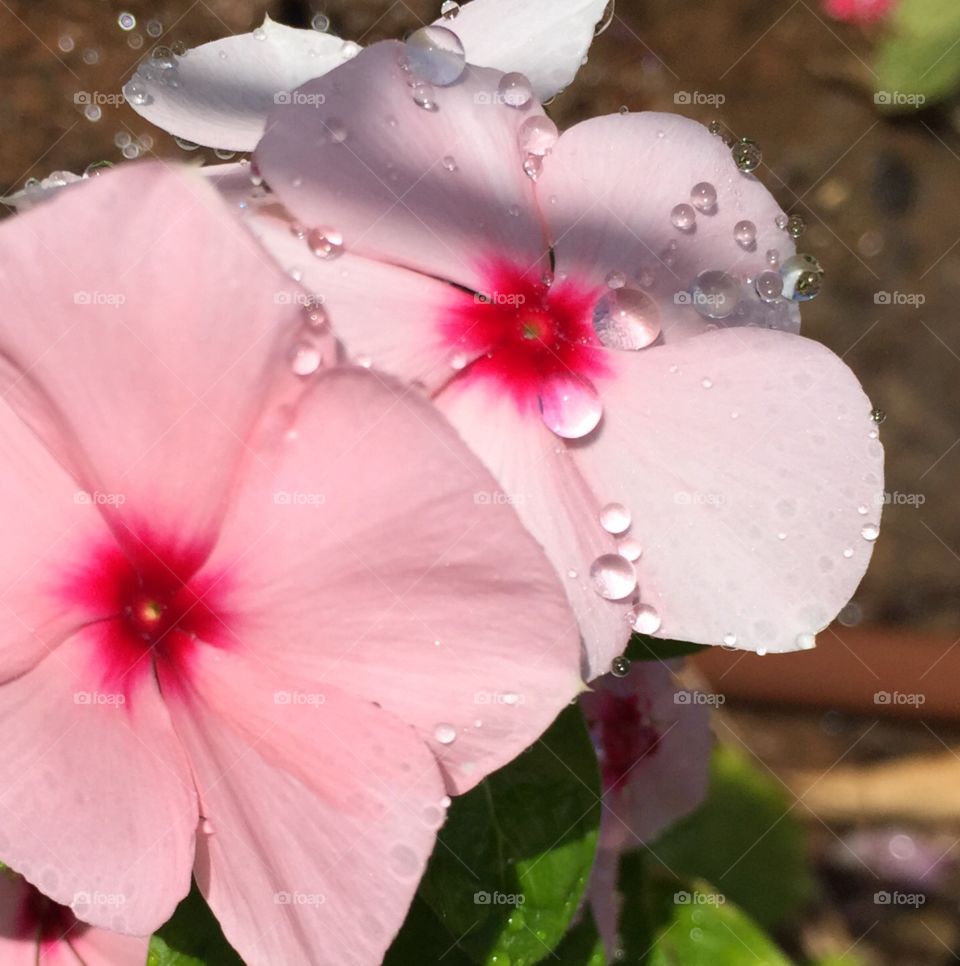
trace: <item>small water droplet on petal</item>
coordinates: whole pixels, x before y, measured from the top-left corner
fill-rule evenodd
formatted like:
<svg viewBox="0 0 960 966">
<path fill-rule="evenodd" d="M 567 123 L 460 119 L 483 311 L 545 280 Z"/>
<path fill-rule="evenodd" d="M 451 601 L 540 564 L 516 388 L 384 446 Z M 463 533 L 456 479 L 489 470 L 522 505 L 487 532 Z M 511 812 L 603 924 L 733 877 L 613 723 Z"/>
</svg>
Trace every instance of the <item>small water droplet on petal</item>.
<svg viewBox="0 0 960 966">
<path fill-rule="evenodd" d="M 536 115 L 525 120 L 518 129 L 518 144 L 522 153 L 541 157 L 547 154 L 555 145 L 559 137 L 559 132 L 555 123 L 546 116 Z"/>
<path fill-rule="evenodd" d="M 691 202 L 696 209 L 702 212 L 710 214 L 716 210 L 717 202 L 717 195 L 715 187 L 710 182 L 702 182 L 695 185 L 691 191 Z"/>
<path fill-rule="evenodd" d="M 503 75 L 498 85 L 497 98 L 499 102 L 516 109 L 522 109 L 528 106 L 533 98 L 533 90 L 529 81 L 523 74 L 516 72 L 511 72 Z"/>
<path fill-rule="evenodd" d="M 449 745 L 453 743 L 457 735 L 456 729 L 452 725 L 445 723 L 439 723 L 434 730 L 434 737 L 437 742 L 444 745 Z"/>
<path fill-rule="evenodd" d="M 638 633 L 645 634 L 652 634 L 657 632 L 663 623 L 658 612 L 654 607 L 644 604 L 640 604 L 634 612 L 633 627 Z"/>
<path fill-rule="evenodd" d="M 613 535 L 621 534 L 631 526 L 631 514 L 627 507 L 619 503 L 609 503 L 602 508 L 599 515 L 601 524 L 604 530 Z"/>
</svg>

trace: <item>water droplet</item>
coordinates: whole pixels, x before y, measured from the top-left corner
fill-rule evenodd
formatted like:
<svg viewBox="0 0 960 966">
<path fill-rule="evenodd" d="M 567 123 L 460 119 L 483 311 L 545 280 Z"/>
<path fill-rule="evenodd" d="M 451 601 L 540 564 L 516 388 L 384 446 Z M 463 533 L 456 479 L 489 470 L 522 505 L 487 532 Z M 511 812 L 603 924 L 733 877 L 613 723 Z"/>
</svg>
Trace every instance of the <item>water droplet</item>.
<svg viewBox="0 0 960 966">
<path fill-rule="evenodd" d="M 519 701 L 519 694 L 512 692 L 507 692 L 501 695 L 501 699 L 504 704 L 512 706 L 517 705 Z"/>
<path fill-rule="evenodd" d="M 691 191 L 691 202 L 696 209 L 702 212 L 710 214 L 716 210 L 717 202 L 717 195 L 715 187 L 710 183 L 706 182 L 702 182 L 695 185 Z"/>
<path fill-rule="evenodd" d="M 407 845 L 399 844 L 393 846 L 389 852 L 389 862 L 391 870 L 399 879 L 414 879 L 420 875 L 423 863 L 417 851 Z"/>
<path fill-rule="evenodd" d="M 559 137 L 557 126 L 546 116 L 537 115 L 526 119 L 520 126 L 518 133 L 518 146 L 523 153 L 542 157 L 548 153 L 556 143 Z"/>
<path fill-rule="evenodd" d="M 861 536 L 868 541 L 874 541 L 878 538 L 880 531 L 878 525 L 872 523 L 864 526 L 861 530 Z"/>
<path fill-rule="evenodd" d="M 723 636 L 723 645 L 730 647 L 734 647 L 737 642 L 737 637 L 734 633 L 729 633 Z"/>
<path fill-rule="evenodd" d="M 94 162 L 87 166 L 84 171 L 83 176 L 87 178 L 97 177 L 114 167 L 112 163 L 103 159 L 102 161 Z"/>
<path fill-rule="evenodd" d="M 307 236 L 307 243 L 313 254 L 320 258 L 331 260 L 343 254 L 343 242 L 342 235 L 338 232 L 328 228 L 317 228 L 310 231 Z"/>
<path fill-rule="evenodd" d="M 536 155 L 532 154 L 527 156 L 522 165 L 524 173 L 535 182 L 542 172 L 543 164 L 542 158 Z"/>
<path fill-rule="evenodd" d="M 311 26 L 313 30 L 323 33 L 329 29 L 330 25 L 329 17 L 321 13 L 315 13 L 311 20 Z"/>
<path fill-rule="evenodd" d="M 631 513 L 627 507 L 619 503 L 608 503 L 600 511 L 599 517 L 601 525 L 608 533 L 615 535 L 625 532 L 631 526 Z"/>
<path fill-rule="evenodd" d="M 599 299 L 594 308 L 592 322 L 594 330 L 600 342 L 608 348 L 623 350 L 640 350 L 650 345 L 659 337 L 661 330 L 660 312 L 655 300 L 645 292 L 629 287 L 611 289 Z"/>
<path fill-rule="evenodd" d="M 451 20 L 456 18 L 460 11 L 460 4 L 454 0 L 444 0 L 440 10 L 442 18 L 446 20 Z"/>
<path fill-rule="evenodd" d="M 457 731 L 451 724 L 445 723 L 439 723 L 434 730 L 434 737 L 437 742 L 444 745 L 449 745 L 453 743 L 457 736 Z"/>
<path fill-rule="evenodd" d="M 194 151 L 199 149 L 200 145 L 183 138 L 177 137 L 176 136 L 175 141 L 180 148 L 185 151 Z"/>
<path fill-rule="evenodd" d="M 630 537 L 621 538 L 617 543 L 617 552 L 627 560 L 634 562 L 640 558 L 642 554 L 642 548 L 638 541 Z"/>
<path fill-rule="evenodd" d="M 756 245 L 756 227 L 754 223 L 748 220 L 743 220 L 736 223 L 734 230 L 734 237 L 738 245 L 743 249 L 750 250 Z"/>
<path fill-rule="evenodd" d="M 201 822 L 201 832 L 205 835 L 214 835 L 214 828 L 211 822 L 208 818 L 203 818 Z"/>
<path fill-rule="evenodd" d="M 662 622 L 660 615 L 655 608 L 649 605 L 642 604 L 636 608 L 634 614 L 633 627 L 638 633 L 645 634 L 651 634 L 655 633 L 660 629 Z"/>
<path fill-rule="evenodd" d="M 605 281 L 608 287 L 612 289 L 618 289 L 623 288 L 626 282 L 626 277 L 624 273 L 620 271 L 611 271 L 606 277 Z"/>
<path fill-rule="evenodd" d="M 844 558 L 849 559 L 854 556 L 854 552 L 853 548 L 845 548 L 842 554 Z"/>
<path fill-rule="evenodd" d="M 629 659 L 624 656 L 619 656 L 614 658 L 611 664 L 611 673 L 617 677 L 624 677 L 630 672 L 631 663 Z"/>
<path fill-rule="evenodd" d="M 698 275 L 691 295 L 694 308 L 701 316 L 712 319 L 722 319 L 731 315 L 738 305 L 740 298 L 740 284 L 735 278 L 723 271 L 717 270 L 705 270 Z"/>
<path fill-rule="evenodd" d="M 516 72 L 510 72 L 503 76 L 498 85 L 497 100 L 511 108 L 522 109 L 528 106 L 533 98 L 533 90 L 529 81 L 523 74 Z"/>
<path fill-rule="evenodd" d="M 328 324 L 328 316 L 323 306 L 317 302 L 310 302 L 304 306 L 303 312 L 304 320 L 304 324 L 310 329 L 317 332 L 325 330 Z"/>
<path fill-rule="evenodd" d="M 696 214 L 694 208 L 688 204 L 678 204 L 672 209 L 670 219 L 673 226 L 680 231 L 688 233 L 693 231 L 696 226 Z"/>
<path fill-rule="evenodd" d="M 261 27 L 254 30 L 252 34 L 253 38 L 258 41 L 265 41 L 267 38 L 267 34 L 264 28 Z"/>
<path fill-rule="evenodd" d="M 411 87 L 411 95 L 414 102 L 420 107 L 430 112 L 436 112 L 438 109 L 438 104 L 433 99 L 433 89 L 427 82 L 419 81 Z"/>
<path fill-rule="evenodd" d="M 807 254 L 796 254 L 787 259 L 781 267 L 780 272 L 783 282 L 783 295 L 794 301 L 808 301 L 820 293 L 822 285 L 823 271 L 815 256 Z"/>
<path fill-rule="evenodd" d="M 450 172 L 455 172 L 458 168 L 456 161 L 453 156 L 447 155 L 442 160 L 442 164 L 445 169 Z"/>
<path fill-rule="evenodd" d="M 765 257 L 768 264 L 774 267 L 778 267 L 780 255 L 778 249 L 771 249 L 766 251 Z"/>
<path fill-rule="evenodd" d="M 451 354 L 449 358 L 449 364 L 452 369 L 456 371 L 460 371 L 466 367 L 470 359 L 469 355 L 465 352 L 459 351 Z"/>
<path fill-rule="evenodd" d="M 632 563 L 618 554 L 604 554 L 593 560 L 589 573 L 595 592 L 607 600 L 621 600 L 631 595 L 637 587 L 637 577 Z"/>
<path fill-rule="evenodd" d="M 300 376 L 309 376 L 316 372 L 320 366 L 322 359 L 321 353 L 313 343 L 306 341 L 296 344 L 291 355 L 291 366 L 294 373 Z"/>
<path fill-rule="evenodd" d="M 130 31 L 134 29 L 137 23 L 136 18 L 131 12 L 122 12 L 118 15 L 117 22 L 121 30 Z"/>
<path fill-rule="evenodd" d="M 795 239 L 799 238 L 805 230 L 805 224 L 802 218 L 798 215 L 793 215 L 788 220 L 785 227 L 788 234 Z"/>
<path fill-rule="evenodd" d="M 810 650 L 816 647 L 815 635 L 810 633 L 804 633 L 797 635 L 795 642 L 798 649 L 803 650 Z"/>
<path fill-rule="evenodd" d="M 542 418 L 547 427 L 558 436 L 571 439 L 581 438 L 596 428 L 602 416 L 602 405 L 599 395 L 591 382 L 579 376 L 566 373 L 554 373 L 544 379 L 539 392 L 539 400 Z"/>
<path fill-rule="evenodd" d="M 758 275 L 754 283 L 757 294 L 761 301 L 768 303 L 777 302 L 781 297 L 783 289 L 783 281 L 778 272 L 770 271 L 764 271 Z"/>
<path fill-rule="evenodd" d="M 887 415 L 883 409 L 875 408 L 870 411 L 870 417 L 875 424 L 882 424 L 885 420 Z"/>
<path fill-rule="evenodd" d="M 731 152 L 734 162 L 740 171 L 746 173 L 754 172 L 762 162 L 762 153 L 760 147 L 754 140 L 747 138 L 740 138 L 733 146 Z"/>
<path fill-rule="evenodd" d="M 126 100 L 133 105 L 144 106 L 153 103 L 153 97 L 148 92 L 145 83 L 135 75 L 123 88 L 123 94 Z"/>
<path fill-rule="evenodd" d="M 868 505 L 862 504 L 858 506 L 857 511 L 860 515 L 866 515 L 869 511 Z"/>
<path fill-rule="evenodd" d="M 775 217 L 774 221 L 777 228 L 781 230 L 785 230 L 788 222 L 788 218 L 785 214 L 781 213 Z"/>
<path fill-rule="evenodd" d="M 330 118 L 324 122 L 324 128 L 331 142 L 336 143 L 343 143 L 348 138 L 348 131 L 344 122 L 338 118 Z"/>
<path fill-rule="evenodd" d="M 573 569 L 569 569 L 567 572 L 567 576 L 571 579 L 577 579 L 578 575 L 577 571 Z"/>
<path fill-rule="evenodd" d="M 407 39 L 404 49 L 409 68 L 415 75 L 432 84 L 439 86 L 448 86 L 456 82 L 463 74 L 466 68 L 466 60 L 464 48 L 459 38 L 453 31 L 441 26 L 427 26 L 417 30 Z"/>
<path fill-rule="evenodd" d="M 706 377 L 701 380 L 701 386 L 705 389 L 709 389 L 713 387 L 713 382 L 710 378 Z"/>
<path fill-rule="evenodd" d="M 340 54 L 343 60 L 351 59 L 357 56 L 362 48 L 356 42 L 350 41 L 345 41 L 340 48 Z"/>
</svg>

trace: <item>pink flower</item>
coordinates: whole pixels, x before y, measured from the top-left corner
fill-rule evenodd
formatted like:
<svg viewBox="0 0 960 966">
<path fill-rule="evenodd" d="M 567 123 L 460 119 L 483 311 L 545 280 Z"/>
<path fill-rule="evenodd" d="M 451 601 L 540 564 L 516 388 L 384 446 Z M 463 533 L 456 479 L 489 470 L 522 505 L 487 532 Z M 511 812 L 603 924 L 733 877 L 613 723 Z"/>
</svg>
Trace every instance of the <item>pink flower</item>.
<svg viewBox="0 0 960 966">
<path fill-rule="evenodd" d="M 886 18 L 893 8 L 895 0 L 824 0 L 824 8 L 827 14 L 837 20 L 865 24 L 876 22 Z"/>
<path fill-rule="evenodd" d="M 580 688 L 575 630 L 554 573 L 489 476 L 427 400 L 390 380 L 358 369 L 321 370 L 320 308 L 271 263 L 203 179 L 158 165 L 135 165 L 88 183 L 0 227 L 0 367 L 4 555 L 0 572 L 0 724 L 7 739 L 0 765 L 0 859 L 82 920 L 128 934 L 146 935 L 167 919 L 195 876 L 230 941 L 249 963 L 377 963 L 401 924 L 452 794 L 465 790 L 527 746 Z M 482 692 L 516 693 L 518 701 L 476 708 Z"/>
<path fill-rule="evenodd" d="M 657 662 L 635 663 L 625 677 L 605 676 L 592 683 L 592 690 L 580 698 L 598 752 L 603 786 L 603 808 L 598 849 L 588 892 L 591 909 L 609 954 L 619 946 L 617 940 L 620 900 L 617 883 L 621 853 L 649 844 L 673 823 L 698 807 L 706 795 L 712 739 L 707 705 L 691 700 L 691 692 L 677 690 L 671 680 L 671 666 Z"/>
<path fill-rule="evenodd" d="M 269 111 L 278 103 L 290 102 L 290 92 L 308 81 L 336 68 L 359 53 L 360 45 L 322 31 L 291 28 L 266 18 L 262 26 L 251 33 L 227 37 L 190 50 L 185 57 L 147 59 L 124 87 L 125 101 L 146 119 L 178 137 L 214 148 L 252 151 L 261 137 Z M 438 19 L 435 24 L 456 30 L 471 63 L 527 74 L 540 100 L 548 99 L 569 85 L 585 58 L 597 26 L 604 17 L 609 0 L 471 0 Z"/>
<path fill-rule="evenodd" d="M 6 966 L 76 966 L 77 962 L 89 966 L 143 966 L 147 956 L 148 939 L 122 935 L 79 922 L 69 908 L 52 902 L 20 876 L 8 871 L 0 871 L 0 960 Z"/>
<path fill-rule="evenodd" d="M 798 304 L 775 294 L 781 284 L 789 294 L 808 263 L 795 259 L 790 237 L 774 223 L 780 209 L 756 178 L 740 173 L 722 141 L 691 120 L 660 114 L 599 116 L 559 135 L 520 78 L 470 66 L 449 86 L 427 83 L 411 70 L 404 46 L 389 42 L 368 49 L 336 71 L 301 88 L 293 104 L 277 107 L 254 159 L 272 194 L 258 207 L 242 192 L 251 225 L 282 266 L 301 272 L 305 285 L 322 297 L 332 325 L 350 354 L 424 388 L 498 479 L 561 575 L 584 637 L 589 678 L 606 671 L 633 628 L 678 639 L 776 652 L 807 647 L 849 598 L 868 564 L 879 517 L 883 455 L 864 392 L 843 362 L 819 344 L 797 337 Z M 230 195 L 241 187 L 227 172 L 220 188 Z M 743 280 L 761 276 L 763 298 Z"/>
</svg>

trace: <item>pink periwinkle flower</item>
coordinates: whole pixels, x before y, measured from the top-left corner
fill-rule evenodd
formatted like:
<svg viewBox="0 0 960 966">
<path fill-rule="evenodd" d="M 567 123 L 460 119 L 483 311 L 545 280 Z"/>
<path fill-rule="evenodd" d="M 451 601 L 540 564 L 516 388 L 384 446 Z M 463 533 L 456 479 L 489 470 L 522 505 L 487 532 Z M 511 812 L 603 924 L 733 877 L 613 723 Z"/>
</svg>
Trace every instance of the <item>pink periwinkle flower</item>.
<svg viewBox="0 0 960 966">
<path fill-rule="evenodd" d="M 144 937 L 167 920 L 195 877 L 230 941 L 249 964 L 378 962 L 402 922 L 452 795 L 465 790 L 528 746 L 580 689 L 576 632 L 555 573 L 487 472 L 429 402 L 390 379 L 355 368 L 323 371 L 322 323 L 315 303 L 265 255 L 208 183 L 182 169 L 134 165 L 78 187 L 0 227 L 0 431 L 4 549 L 0 573 L 0 718 L 6 742 L 0 766 L 0 858 L 50 899 L 94 927 Z M 479 706 L 488 693 L 513 694 L 517 700 Z"/>
<path fill-rule="evenodd" d="M 522 77 L 465 65 L 453 83 L 430 83 L 402 44 L 388 42 L 366 49 L 344 66 L 302 87 L 290 103 L 276 107 L 255 156 L 256 175 L 272 192 L 255 204 L 235 171 L 224 171 L 220 189 L 238 196 L 263 244 L 318 296 L 347 353 L 425 390 L 496 477 L 561 576 L 584 638 L 586 677 L 605 673 L 632 631 L 771 652 L 807 648 L 849 598 L 867 566 L 878 530 L 883 454 L 866 396 L 845 364 L 821 345 L 799 337 L 797 301 L 820 283 L 815 261 L 796 256 L 779 207 L 755 176 L 740 171 L 723 141 L 689 119 L 655 113 L 596 117 L 559 134 Z"/>
</svg>

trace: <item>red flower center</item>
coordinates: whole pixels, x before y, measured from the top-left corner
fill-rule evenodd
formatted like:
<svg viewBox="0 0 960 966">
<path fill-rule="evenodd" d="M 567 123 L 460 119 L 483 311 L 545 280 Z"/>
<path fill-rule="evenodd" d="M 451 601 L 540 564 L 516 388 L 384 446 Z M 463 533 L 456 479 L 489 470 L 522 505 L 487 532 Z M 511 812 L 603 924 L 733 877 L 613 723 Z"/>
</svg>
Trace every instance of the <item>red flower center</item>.
<svg viewBox="0 0 960 966">
<path fill-rule="evenodd" d="M 113 543 L 93 549 L 84 563 L 73 571 L 62 587 L 61 596 L 89 622 L 88 632 L 93 636 L 100 679 L 96 684 L 107 692 L 129 699 L 133 686 L 160 664 L 169 672 L 164 681 L 182 681 L 189 672 L 190 655 L 199 643 L 222 647 L 229 645 L 229 621 L 223 605 L 228 583 L 220 577 L 199 573 L 207 554 L 197 547 L 184 547 L 173 541 L 151 537 L 133 540 L 125 549 Z"/>
<path fill-rule="evenodd" d="M 575 376 L 591 380 L 609 374 L 609 365 L 592 325 L 592 311 L 599 294 L 596 288 L 580 286 L 568 280 L 549 281 L 523 273 L 515 264 L 497 260 L 486 273 L 486 291 L 478 294 L 460 294 L 456 305 L 443 320 L 442 331 L 454 368 L 464 368 L 459 378 L 492 380 L 523 409 L 536 405 L 544 381 L 556 376 Z"/>
<path fill-rule="evenodd" d="M 659 731 L 641 710 L 635 696 L 625 697 L 604 692 L 598 724 L 600 729 L 600 760 L 604 789 L 608 791 L 618 787 L 627 781 L 631 772 L 640 761 L 656 754 L 661 735 Z"/>
</svg>

